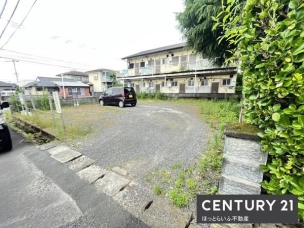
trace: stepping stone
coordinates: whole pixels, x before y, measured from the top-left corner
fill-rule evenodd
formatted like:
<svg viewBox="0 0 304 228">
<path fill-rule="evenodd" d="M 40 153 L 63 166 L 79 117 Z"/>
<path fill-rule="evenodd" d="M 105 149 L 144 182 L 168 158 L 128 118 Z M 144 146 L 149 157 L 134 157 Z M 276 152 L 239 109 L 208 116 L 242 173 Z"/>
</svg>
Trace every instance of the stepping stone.
<svg viewBox="0 0 304 228">
<path fill-rule="evenodd" d="M 156 197 L 150 207 L 146 210 L 144 212 L 140 218 L 146 224 L 151 227 L 156 227 L 177 228 L 183 228 L 188 227 L 189 223 L 192 219 L 192 213 L 190 212 L 184 212 L 180 209 L 175 206 L 166 203 L 161 197 Z"/>
<path fill-rule="evenodd" d="M 61 152 L 56 153 L 53 155 L 51 157 L 61 162 L 61 163 L 65 163 L 74 159 L 81 156 L 81 153 L 78 152 L 70 149 L 66 149 L 68 150 L 65 150 Z"/>
<path fill-rule="evenodd" d="M 153 192 L 149 189 L 140 185 L 136 182 L 132 181 L 131 183 L 127 185 L 125 189 L 116 194 L 113 198 L 116 202 L 129 212 L 137 217 L 140 217 L 149 203 L 153 201 L 154 196 Z"/>
<path fill-rule="evenodd" d="M 127 171 L 123 169 L 122 169 L 119 167 L 113 167 L 112 170 L 117 173 L 122 175 L 125 176 L 127 175 Z"/>
<path fill-rule="evenodd" d="M 100 179 L 95 182 L 95 187 L 96 185 L 97 189 L 105 193 L 110 196 L 113 196 L 120 192 L 121 189 L 127 185 L 130 181 L 122 176 L 110 171 L 101 179 Z"/>
<path fill-rule="evenodd" d="M 108 171 L 109 170 L 107 170 L 95 165 L 94 165 L 89 166 L 89 167 L 82 170 L 78 172 L 77 173 L 77 174 L 80 178 L 89 182 L 90 184 L 94 182 L 101 177 L 105 175 Z"/>
<path fill-rule="evenodd" d="M 58 141 L 53 141 L 42 145 L 40 148 L 40 149 L 44 151 L 45 150 L 47 150 L 52 148 L 58 146 L 60 142 Z"/>
<path fill-rule="evenodd" d="M 56 154 L 64 151 L 70 149 L 69 147 L 61 145 L 57 146 L 53 148 L 48 150 L 48 151 L 51 155 L 55 155 Z"/>
<path fill-rule="evenodd" d="M 85 168 L 86 168 L 95 162 L 95 161 L 85 156 L 82 156 L 74 160 L 69 163 L 69 169 L 73 170 L 73 171 L 77 172 Z"/>
</svg>

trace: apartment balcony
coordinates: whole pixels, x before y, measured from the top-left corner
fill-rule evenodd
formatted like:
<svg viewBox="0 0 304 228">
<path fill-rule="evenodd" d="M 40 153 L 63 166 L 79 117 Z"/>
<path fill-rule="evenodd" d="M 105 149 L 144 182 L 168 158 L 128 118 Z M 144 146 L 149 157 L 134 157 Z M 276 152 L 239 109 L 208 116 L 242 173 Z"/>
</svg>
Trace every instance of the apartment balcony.
<svg viewBox="0 0 304 228">
<path fill-rule="evenodd" d="M 202 70 L 206 69 L 219 68 L 218 66 L 214 65 L 213 65 L 206 59 L 199 59 L 201 60 L 194 61 L 190 61 L 174 63 L 171 62 L 166 64 L 155 65 L 123 70 L 121 75 L 119 76 L 122 77 L 142 76 L 149 75 L 154 75 L 171 73 L 186 72 Z"/>
</svg>

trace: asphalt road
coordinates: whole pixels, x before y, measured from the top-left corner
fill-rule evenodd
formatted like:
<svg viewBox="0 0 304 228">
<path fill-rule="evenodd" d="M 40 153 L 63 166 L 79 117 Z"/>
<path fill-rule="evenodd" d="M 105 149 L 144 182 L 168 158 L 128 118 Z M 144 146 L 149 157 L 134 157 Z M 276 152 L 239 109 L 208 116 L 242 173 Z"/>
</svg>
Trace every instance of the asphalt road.
<svg viewBox="0 0 304 228">
<path fill-rule="evenodd" d="M 19 227 L 147 227 L 146 225 L 124 210 L 109 197 L 107 195 L 97 192 L 95 188 L 79 178 L 75 173 L 62 164 L 49 157 L 47 153 L 38 149 L 33 144 L 25 142 L 23 137 L 17 133 L 11 130 L 13 145 L 13 150 L 9 152 L 0 151 L 0 227 L 10 227 L 14 228 Z"/>
</svg>

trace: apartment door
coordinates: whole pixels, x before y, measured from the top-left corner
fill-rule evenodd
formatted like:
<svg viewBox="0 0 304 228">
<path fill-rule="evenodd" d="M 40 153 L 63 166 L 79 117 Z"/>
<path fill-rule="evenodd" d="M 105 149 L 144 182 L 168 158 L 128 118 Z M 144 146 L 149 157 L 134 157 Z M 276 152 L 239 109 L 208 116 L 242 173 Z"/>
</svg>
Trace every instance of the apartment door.
<svg viewBox="0 0 304 228">
<path fill-rule="evenodd" d="M 160 66 L 161 68 L 160 64 L 160 60 L 155 60 L 155 74 L 159 74 L 160 72 Z"/>
<path fill-rule="evenodd" d="M 185 93 L 185 84 L 184 83 L 180 83 L 179 86 L 179 93 Z"/>
<path fill-rule="evenodd" d="M 139 85 L 135 85 L 135 88 L 136 92 L 140 92 L 140 88 Z"/>
<path fill-rule="evenodd" d="M 135 63 L 135 76 L 138 75 L 139 75 L 139 63 Z"/>
<path fill-rule="evenodd" d="M 155 87 L 156 92 L 160 92 L 160 84 L 156 84 Z"/>
<path fill-rule="evenodd" d="M 218 82 L 216 83 L 212 83 L 211 86 L 211 93 L 218 93 L 219 87 L 219 83 Z"/>
</svg>

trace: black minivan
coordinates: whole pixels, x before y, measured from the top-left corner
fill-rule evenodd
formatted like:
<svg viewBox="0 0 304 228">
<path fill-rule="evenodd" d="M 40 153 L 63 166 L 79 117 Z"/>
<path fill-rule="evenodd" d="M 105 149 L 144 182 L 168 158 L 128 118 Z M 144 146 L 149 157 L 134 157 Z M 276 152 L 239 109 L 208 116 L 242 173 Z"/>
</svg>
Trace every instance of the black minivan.
<svg viewBox="0 0 304 228">
<path fill-rule="evenodd" d="M 122 108 L 123 107 L 127 104 L 131 104 L 129 105 L 134 106 L 137 104 L 137 100 L 135 91 L 133 87 L 114 87 L 107 89 L 99 98 L 99 103 L 104 106 L 105 105 L 111 104 L 113 105 L 117 105 Z"/>
<path fill-rule="evenodd" d="M 2 102 L 0 106 L 0 147 L 6 151 L 10 151 L 12 148 L 12 142 L 10 132 L 8 127 L 4 119 L 3 112 L 2 110 L 9 107 L 9 103 L 7 102 Z"/>
</svg>

